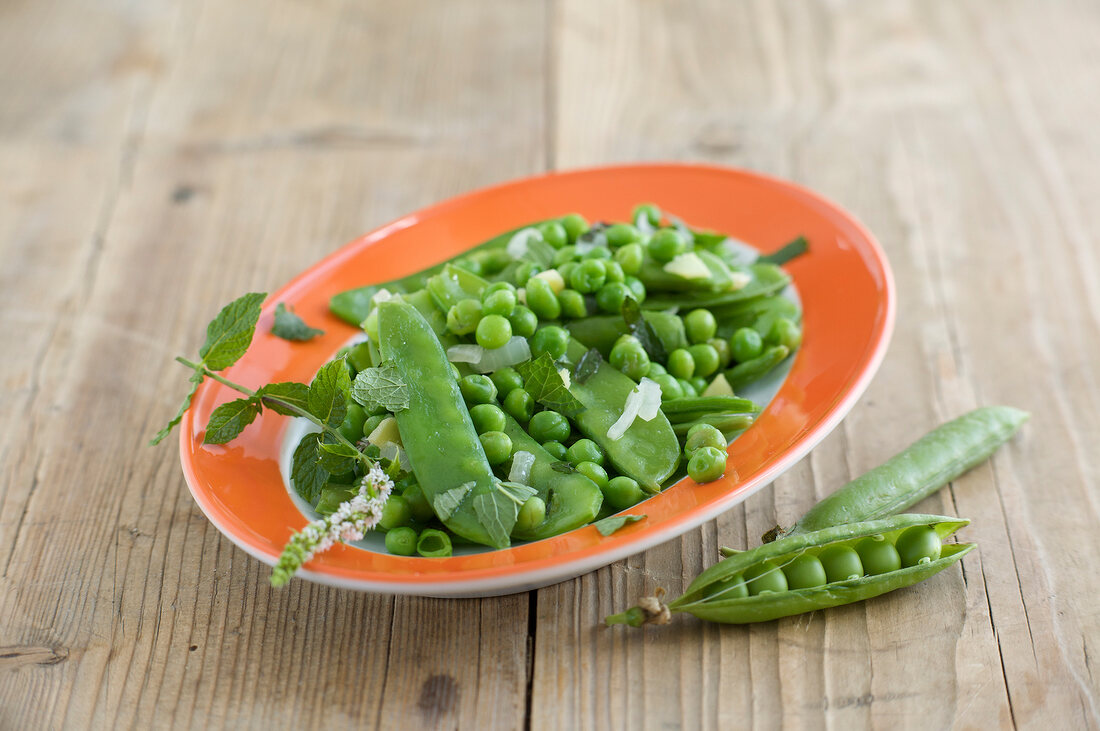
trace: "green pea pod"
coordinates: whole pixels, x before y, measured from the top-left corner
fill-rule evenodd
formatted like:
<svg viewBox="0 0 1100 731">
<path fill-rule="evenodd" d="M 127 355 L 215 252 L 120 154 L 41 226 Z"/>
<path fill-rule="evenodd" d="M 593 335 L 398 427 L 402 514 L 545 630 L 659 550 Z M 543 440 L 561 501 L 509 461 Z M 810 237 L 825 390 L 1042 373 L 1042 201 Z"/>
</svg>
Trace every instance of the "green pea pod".
<svg viewBox="0 0 1100 731">
<path fill-rule="evenodd" d="M 988 458 L 997 448 L 1011 438 L 1030 417 L 1026 411 L 1004 406 L 996 406 L 976 409 L 935 429 L 883 464 L 847 484 L 820 502 L 783 535 L 793 535 L 851 522 L 877 519 L 908 508 Z"/>
<path fill-rule="evenodd" d="M 745 287 L 730 292 L 712 293 L 655 294 L 648 297 L 642 304 L 643 309 L 664 310 L 675 307 L 683 309 L 709 308 L 716 317 L 721 317 L 722 308 L 777 294 L 790 283 L 790 277 L 780 268 L 771 264 L 753 264 L 745 270 L 752 276 L 749 282 Z"/>
<path fill-rule="evenodd" d="M 731 337 L 735 331 L 743 327 L 754 328 L 763 338 L 768 335 L 776 320 L 784 318 L 797 322 L 801 321 L 801 309 L 795 301 L 782 296 L 766 296 L 722 308 L 715 308 L 712 312 L 719 321 L 718 336 L 727 339 Z"/>
<path fill-rule="evenodd" d="M 445 493 L 453 496 L 443 523 L 455 533 L 475 542 L 499 548 L 509 545 L 508 536 L 514 524 L 518 508 L 500 488 L 471 420 L 443 348 L 423 316 L 409 303 L 394 299 L 378 304 L 381 355 L 392 362 L 409 390 L 409 407 L 395 414 L 403 445 L 422 490 L 438 516 Z"/>
<path fill-rule="evenodd" d="M 571 335 L 586 346 L 597 350 L 607 358 L 618 337 L 628 333 L 629 329 L 623 317 L 616 315 L 589 316 L 588 317 L 567 322 L 567 327 Z M 688 347 L 683 320 L 675 314 L 655 311 L 644 311 L 643 316 L 652 327 L 655 334 L 667 352 Z"/>
<path fill-rule="evenodd" d="M 586 408 L 573 418 L 579 430 L 603 449 L 608 459 L 620 473 L 635 479 L 647 492 L 659 493 L 661 484 L 676 470 L 680 457 L 679 442 L 667 418 L 660 412 L 650 421 L 636 419 L 621 438 L 612 441 L 606 433 L 620 416 L 628 395 L 638 386 L 635 382 L 603 361 L 595 373 L 583 383 L 574 380 L 569 389 Z M 575 364 L 587 351 L 584 345 L 575 339 L 571 339 L 566 357 Z"/>
<path fill-rule="evenodd" d="M 725 372 L 726 380 L 735 391 L 744 387 L 762 377 L 786 359 L 791 352 L 786 346 L 778 345 L 766 349 L 762 354 L 756 358 L 743 362 Z"/>
<path fill-rule="evenodd" d="M 924 580 L 950 566 L 975 547 L 971 544 L 941 544 L 943 539 L 968 524 L 967 520 L 935 515 L 898 515 L 886 519 L 843 525 L 781 539 L 748 551 L 737 551 L 700 574 L 683 595 L 667 604 L 667 611 L 688 613 L 708 621 L 737 624 L 765 621 L 868 599 Z M 937 539 L 935 552 L 911 565 L 876 574 L 855 575 L 835 581 L 821 580 L 817 586 L 756 592 L 745 588 L 744 577 L 761 576 L 769 572 L 787 572 L 797 559 L 819 560 L 828 548 L 854 549 L 862 539 L 873 538 L 894 545 L 908 528 L 930 526 Z M 661 614 L 648 608 L 637 607 L 606 619 L 608 623 L 644 624 Z M 778 584 L 786 587 L 786 578 Z"/>
<path fill-rule="evenodd" d="M 427 289 L 437 306 L 445 313 L 461 300 L 480 297 L 482 291 L 488 284 L 487 280 L 460 267 L 448 264 L 438 273 L 428 278 Z"/>
<path fill-rule="evenodd" d="M 638 276 L 649 292 L 688 292 L 697 293 L 706 292 L 721 293 L 728 292 L 733 284 L 733 280 L 729 266 L 718 257 L 709 251 L 696 249 L 694 252 L 706 266 L 710 273 L 708 279 L 698 278 L 689 279 L 667 271 L 665 265 L 648 256 L 644 260 L 642 268 Z"/>
<path fill-rule="evenodd" d="M 525 451 L 536 457 L 529 475 L 529 484 L 538 491 L 538 495 L 547 505 L 546 515 L 543 521 L 528 531 L 513 529 L 512 536 L 524 540 L 539 540 L 561 534 L 592 522 L 599 513 L 603 500 L 602 492 L 595 482 L 579 472 L 569 473 L 558 472 L 551 466 L 558 461 L 524 430 L 515 419 L 506 414 L 504 431 L 512 441 L 513 453 Z"/>
<path fill-rule="evenodd" d="M 702 424 L 710 425 L 718 428 L 728 440 L 733 434 L 741 432 L 751 426 L 755 417 L 753 413 L 717 413 L 715 414 L 707 414 L 685 421 L 673 423 L 673 431 L 680 437 L 685 437 L 692 427 Z"/>
<path fill-rule="evenodd" d="M 674 422 L 681 422 L 699 418 L 706 415 L 720 413 L 754 413 L 760 410 L 756 404 L 748 399 L 731 396 L 708 396 L 706 397 L 686 397 L 669 400 L 662 403 L 661 410 Z"/>
</svg>

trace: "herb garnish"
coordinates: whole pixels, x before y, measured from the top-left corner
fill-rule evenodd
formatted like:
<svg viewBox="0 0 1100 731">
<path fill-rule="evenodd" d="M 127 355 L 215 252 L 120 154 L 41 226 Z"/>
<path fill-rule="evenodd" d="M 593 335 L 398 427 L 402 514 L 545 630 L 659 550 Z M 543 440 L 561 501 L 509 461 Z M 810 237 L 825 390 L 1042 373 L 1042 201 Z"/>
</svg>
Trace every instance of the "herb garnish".
<svg viewBox="0 0 1100 731">
<path fill-rule="evenodd" d="M 273 326 L 271 330 L 272 334 L 280 338 L 291 341 L 306 341 L 324 334 L 324 331 L 310 326 L 300 317 L 280 302 L 276 307 Z"/>
<path fill-rule="evenodd" d="M 524 379 L 524 388 L 535 401 L 568 417 L 574 417 L 586 408 L 569 390 L 550 355 L 543 352 L 539 357 L 516 365 L 515 368 Z"/>
</svg>

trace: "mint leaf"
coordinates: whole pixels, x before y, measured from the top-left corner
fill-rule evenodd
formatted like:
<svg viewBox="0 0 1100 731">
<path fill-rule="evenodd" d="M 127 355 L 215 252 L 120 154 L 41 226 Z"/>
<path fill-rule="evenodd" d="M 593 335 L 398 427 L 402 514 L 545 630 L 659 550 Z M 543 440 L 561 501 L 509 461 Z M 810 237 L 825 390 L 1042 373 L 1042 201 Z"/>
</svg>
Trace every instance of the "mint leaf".
<svg viewBox="0 0 1100 731">
<path fill-rule="evenodd" d="M 287 407 L 294 406 L 304 411 L 308 411 L 308 401 L 309 387 L 305 384 L 293 382 L 283 382 L 262 386 L 258 392 L 264 406 L 279 414 L 291 416 L 300 416 L 298 412 Z"/>
<path fill-rule="evenodd" d="M 250 293 L 244 295 L 225 306 L 208 326 L 206 341 L 199 352 L 204 364 L 212 371 L 220 371 L 235 363 L 245 352 L 251 342 L 266 293 Z"/>
<path fill-rule="evenodd" d="M 448 490 L 436 496 L 432 505 L 437 517 L 442 521 L 448 520 L 473 488 L 476 484 L 472 481 Z"/>
<path fill-rule="evenodd" d="M 647 517 L 646 515 L 614 515 L 598 521 L 593 524 L 601 535 L 608 536 L 616 532 L 624 526 L 641 520 Z"/>
<path fill-rule="evenodd" d="M 223 444 L 235 438 L 254 420 L 261 410 L 259 402 L 254 398 L 243 398 L 222 404 L 214 410 L 207 425 L 204 444 Z"/>
<path fill-rule="evenodd" d="M 181 420 L 184 414 L 191 404 L 192 399 L 203 379 L 203 373 L 196 371 L 190 376 L 189 380 L 192 385 L 188 393 L 182 403 L 175 417 L 150 440 L 149 445 L 154 446 L 161 442 Z"/>
<path fill-rule="evenodd" d="M 307 403 L 308 411 L 328 426 L 337 427 L 342 423 L 346 415 L 348 394 L 350 389 L 350 377 L 344 358 L 339 358 L 323 365 L 319 370 L 309 388 Z"/>
<path fill-rule="evenodd" d="M 572 380 L 578 383 L 583 384 L 597 372 L 600 365 L 603 361 L 602 354 L 594 348 L 587 351 L 579 360 L 573 370 L 572 376 Z"/>
<path fill-rule="evenodd" d="M 652 361 L 663 363 L 667 361 L 667 354 L 665 348 L 652 326 L 644 317 L 639 304 L 633 297 L 627 297 L 623 302 L 621 309 L 622 316 L 630 334 L 637 338 Z"/>
<path fill-rule="evenodd" d="M 537 494 L 537 490 L 530 486 L 516 482 L 503 481 L 499 483 L 499 489 L 520 507 L 531 497 Z"/>
<path fill-rule="evenodd" d="M 350 471 L 354 468 L 359 456 L 359 452 L 350 446 L 339 443 L 320 443 L 319 448 L 319 457 L 318 462 L 321 467 L 332 474 L 340 475 Z"/>
<path fill-rule="evenodd" d="M 323 488 L 329 480 L 330 473 L 319 465 L 319 447 L 321 435 L 317 433 L 311 433 L 302 438 L 295 450 L 292 460 L 291 481 L 297 493 L 311 504 L 316 504 Z"/>
<path fill-rule="evenodd" d="M 271 329 L 272 334 L 280 338 L 291 341 L 306 341 L 324 334 L 324 331 L 307 325 L 302 318 L 287 308 L 281 301 L 276 307 L 273 325 Z"/>
<path fill-rule="evenodd" d="M 391 361 L 385 361 L 377 367 L 367 368 L 359 372 L 351 386 L 351 397 L 369 411 L 375 411 L 380 408 L 396 413 L 409 407 L 409 392 L 407 384 L 403 381 L 398 370 Z"/>
<path fill-rule="evenodd" d="M 536 359 L 526 361 L 515 366 L 516 369 L 524 379 L 524 388 L 537 402 L 568 417 L 574 417 L 586 408 L 567 388 L 550 355 L 544 352 Z"/>
<path fill-rule="evenodd" d="M 481 525 L 488 534 L 493 546 L 497 548 L 504 548 L 510 545 L 510 533 L 515 524 L 520 507 L 508 493 L 499 489 L 495 489 L 474 496 L 471 503 Z"/>
<path fill-rule="evenodd" d="M 578 471 L 571 463 L 564 461 L 556 461 L 550 464 L 551 470 L 566 474 L 571 474 Z"/>
<path fill-rule="evenodd" d="M 809 247 L 807 240 L 802 236 L 799 237 L 785 245 L 780 249 L 770 254 L 759 257 L 756 262 L 781 265 L 807 252 Z"/>
<path fill-rule="evenodd" d="M 336 511 L 342 503 L 350 500 L 358 494 L 359 490 L 358 486 L 335 483 L 324 484 L 315 508 L 322 515 L 330 515 Z"/>
</svg>

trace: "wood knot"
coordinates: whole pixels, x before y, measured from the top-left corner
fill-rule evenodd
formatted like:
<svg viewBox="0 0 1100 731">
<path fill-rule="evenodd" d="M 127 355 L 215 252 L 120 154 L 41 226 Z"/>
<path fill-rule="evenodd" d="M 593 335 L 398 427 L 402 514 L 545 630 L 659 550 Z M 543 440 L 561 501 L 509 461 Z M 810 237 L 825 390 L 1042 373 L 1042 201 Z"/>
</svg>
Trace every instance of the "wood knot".
<svg viewBox="0 0 1100 731">
<path fill-rule="evenodd" d="M 67 659 L 70 651 L 66 648 L 54 648 L 34 646 L 7 646 L 0 648 L 0 669 L 15 669 L 28 665 L 51 665 L 59 663 Z"/>
<path fill-rule="evenodd" d="M 421 712 L 433 719 L 437 719 L 451 712 L 457 704 L 459 688 L 455 679 L 449 675 L 443 674 L 436 674 L 427 678 L 422 685 L 417 705 Z"/>
</svg>

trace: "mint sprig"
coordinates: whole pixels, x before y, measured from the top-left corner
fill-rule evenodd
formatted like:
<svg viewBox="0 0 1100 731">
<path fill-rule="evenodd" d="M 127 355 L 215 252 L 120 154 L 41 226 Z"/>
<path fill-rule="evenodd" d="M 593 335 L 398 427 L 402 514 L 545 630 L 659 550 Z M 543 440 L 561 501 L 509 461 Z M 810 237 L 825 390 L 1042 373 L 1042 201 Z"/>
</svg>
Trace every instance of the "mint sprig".
<svg viewBox="0 0 1100 731">
<path fill-rule="evenodd" d="M 310 326 L 299 316 L 280 302 L 276 308 L 271 333 L 277 337 L 291 341 L 307 341 L 324 334 L 324 331 Z"/>
<path fill-rule="evenodd" d="M 407 384 L 403 381 L 398 370 L 392 362 L 385 361 L 378 366 L 365 369 L 359 372 L 351 386 L 351 397 L 369 411 L 376 411 L 380 408 L 395 414 L 409 407 L 409 392 Z"/>
<path fill-rule="evenodd" d="M 586 408 L 569 390 L 550 355 L 544 352 L 538 358 L 518 364 L 514 367 L 524 379 L 524 388 L 535 401 L 568 417 L 574 417 Z"/>
</svg>

